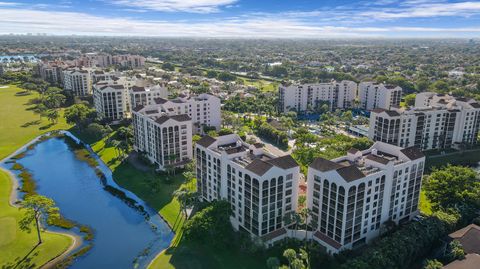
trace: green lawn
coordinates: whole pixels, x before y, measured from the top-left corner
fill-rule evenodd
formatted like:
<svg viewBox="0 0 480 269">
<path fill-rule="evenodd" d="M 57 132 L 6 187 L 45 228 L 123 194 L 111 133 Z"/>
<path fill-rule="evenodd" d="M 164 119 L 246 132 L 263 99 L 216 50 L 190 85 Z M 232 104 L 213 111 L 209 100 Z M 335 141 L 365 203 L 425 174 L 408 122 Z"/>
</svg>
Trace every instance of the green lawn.
<svg viewBox="0 0 480 269">
<path fill-rule="evenodd" d="M 253 79 L 242 77 L 237 77 L 244 81 L 244 85 L 248 86 L 249 85 L 255 86 L 263 92 L 270 92 L 274 91 L 278 88 L 278 84 L 280 83 L 276 82 L 269 81 L 262 79 Z"/>
<path fill-rule="evenodd" d="M 1 117 L 0 130 L 0 159 L 4 158 L 29 141 L 41 134 L 52 130 L 63 129 L 67 129 L 71 127 L 66 123 L 62 113 L 58 123 L 54 125 L 51 125 L 46 118 L 41 119 L 31 110 L 34 106 L 29 104 L 29 100 L 39 96 L 35 91 L 28 95 L 18 95 L 16 94 L 23 91 L 15 86 L 11 85 L 6 88 L 0 88 L 0 113 Z"/>
<path fill-rule="evenodd" d="M 421 213 L 427 215 L 431 215 L 432 213 L 432 206 L 430 202 L 426 196 L 425 191 L 421 190 L 420 195 L 419 208 Z"/>
<path fill-rule="evenodd" d="M 37 237 L 34 227 L 31 234 L 20 230 L 17 224 L 23 213 L 17 208 L 11 206 L 8 201 L 12 187 L 12 183 L 9 175 L 3 171 L 0 171 L 0 268 L 37 268 L 64 252 L 74 242 L 70 237 L 63 235 L 46 232 L 42 232 L 42 237 L 44 241 L 41 245 L 37 246 Z"/>
<path fill-rule="evenodd" d="M 63 252 L 71 245 L 72 241 L 70 237 L 62 235 L 44 232 L 43 234 L 45 243 L 35 248 L 37 238 L 35 233 L 27 233 L 19 230 L 17 223 L 23 214 L 17 208 L 11 207 L 8 203 L 11 187 L 9 175 L 0 170 L 0 268 L 33 268 L 38 267 Z M 34 105 L 29 105 L 29 100 L 38 96 L 38 92 L 27 95 L 16 94 L 23 91 L 12 84 L 6 88 L 0 88 L 0 113 L 1 117 L 0 132 L 0 159 L 4 158 L 35 137 L 46 132 L 57 129 L 69 128 L 62 116 L 57 125 L 52 125 L 45 119 L 41 119 L 31 111 Z"/>
</svg>

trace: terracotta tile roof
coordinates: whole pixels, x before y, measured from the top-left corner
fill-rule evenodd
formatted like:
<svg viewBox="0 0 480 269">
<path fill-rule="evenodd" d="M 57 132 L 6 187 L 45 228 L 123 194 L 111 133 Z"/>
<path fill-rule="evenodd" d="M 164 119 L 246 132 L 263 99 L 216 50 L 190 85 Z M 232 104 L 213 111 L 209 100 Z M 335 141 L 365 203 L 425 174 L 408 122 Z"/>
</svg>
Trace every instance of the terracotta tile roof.
<svg viewBox="0 0 480 269">
<path fill-rule="evenodd" d="M 466 253 L 475 253 L 480 254 L 480 226 L 474 225 L 476 224 L 472 224 L 465 227 L 450 234 L 449 235 L 450 239 L 458 240 L 462 245 Z"/>
<path fill-rule="evenodd" d="M 280 157 L 269 160 L 267 162 L 283 169 L 288 169 L 292 168 L 297 167 L 299 166 L 297 162 L 290 156 L 292 155 L 287 155 Z"/>
<path fill-rule="evenodd" d="M 457 260 L 450 263 L 442 267 L 444 269 L 478 269 L 480 265 L 480 255 L 478 254 L 467 254 L 463 260 Z"/>
<path fill-rule="evenodd" d="M 338 242 L 322 233 L 318 231 L 317 230 L 314 234 L 314 236 L 336 249 L 340 249 L 342 245 Z"/>
<path fill-rule="evenodd" d="M 196 144 L 200 145 L 206 148 L 208 147 L 215 142 L 216 142 L 216 139 L 210 136 L 207 135 L 203 137 L 198 141 L 197 140 Z"/>
<path fill-rule="evenodd" d="M 419 159 L 425 157 L 425 156 L 421 150 L 419 148 L 415 147 L 409 147 L 401 150 L 401 152 L 411 160 L 414 160 Z"/>
<path fill-rule="evenodd" d="M 255 159 L 244 168 L 260 176 L 262 176 L 269 170 L 273 167 L 273 165 L 267 162 L 263 161 L 259 159 Z"/>
<path fill-rule="evenodd" d="M 287 233 L 287 232 L 285 228 L 281 228 L 279 229 L 274 231 L 267 234 L 263 236 L 262 235 L 262 239 L 266 241 L 269 241 Z"/>
</svg>

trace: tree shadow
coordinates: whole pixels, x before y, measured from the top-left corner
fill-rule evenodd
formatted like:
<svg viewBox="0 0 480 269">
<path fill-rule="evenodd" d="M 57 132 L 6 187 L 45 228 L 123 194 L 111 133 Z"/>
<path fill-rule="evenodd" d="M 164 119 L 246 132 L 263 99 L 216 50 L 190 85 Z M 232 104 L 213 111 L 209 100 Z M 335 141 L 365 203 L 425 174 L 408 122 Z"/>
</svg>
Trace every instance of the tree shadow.
<svg viewBox="0 0 480 269">
<path fill-rule="evenodd" d="M 32 261 L 34 257 L 38 256 L 38 252 L 33 253 L 35 250 L 39 245 L 40 244 L 36 244 L 23 258 L 17 257 L 13 262 L 9 263 L 6 264 L 2 266 L 2 269 L 23 269 L 36 268 L 37 266 Z"/>
<path fill-rule="evenodd" d="M 54 123 L 50 123 L 44 126 L 42 126 L 38 129 L 41 130 L 45 130 L 50 128 L 54 125 L 56 125 Z"/>
<path fill-rule="evenodd" d="M 35 121 L 30 121 L 25 123 L 22 125 L 20 126 L 23 128 L 29 127 L 33 125 L 38 125 L 42 122 L 39 120 L 33 120 Z"/>
<path fill-rule="evenodd" d="M 29 91 L 21 91 L 16 93 L 15 92 L 15 96 L 19 96 L 19 97 L 23 96 L 27 96 L 31 94 Z"/>
</svg>

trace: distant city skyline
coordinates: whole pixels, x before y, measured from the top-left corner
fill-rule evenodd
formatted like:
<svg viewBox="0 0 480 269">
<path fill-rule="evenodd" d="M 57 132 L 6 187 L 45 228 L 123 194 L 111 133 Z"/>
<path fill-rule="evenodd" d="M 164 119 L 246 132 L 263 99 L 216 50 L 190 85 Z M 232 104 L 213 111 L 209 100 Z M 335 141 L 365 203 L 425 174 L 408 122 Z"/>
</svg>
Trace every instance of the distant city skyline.
<svg viewBox="0 0 480 269">
<path fill-rule="evenodd" d="M 263 1 L 241 0 L 89 0 L 85 1 L 21 0 L 0 0 L 0 34 L 36 34 L 40 33 L 62 35 L 139 36 L 174 37 L 206 37 L 251 38 L 385 38 L 405 37 L 420 38 L 424 37 L 445 38 L 459 37 L 470 38 L 480 37 L 480 1 L 412 0 L 402 1 L 390 0 L 368 1 L 355 1 L 337 0 L 317 1 L 293 0 L 283 1 L 267 0 Z"/>
</svg>

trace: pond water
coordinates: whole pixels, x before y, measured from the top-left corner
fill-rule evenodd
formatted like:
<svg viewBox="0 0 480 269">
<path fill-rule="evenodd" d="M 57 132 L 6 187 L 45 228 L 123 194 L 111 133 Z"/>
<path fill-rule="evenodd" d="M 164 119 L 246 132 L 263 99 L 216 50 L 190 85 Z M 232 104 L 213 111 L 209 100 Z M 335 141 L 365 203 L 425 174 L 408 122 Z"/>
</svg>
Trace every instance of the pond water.
<svg viewBox="0 0 480 269">
<path fill-rule="evenodd" d="M 91 167 L 86 163 L 76 158 L 63 139 L 59 138 L 54 138 L 40 143 L 24 158 L 17 161 L 30 171 L 37 184 L 37 192 L 53 199 L 65 217 L 81 224 L 87 225 L 94 229 L 95 236 L 92 248 L 87 255 L 80 257 L 70 268 L 145 268 L 157 253 L 166 248 L 173 238 L 173 234 L 166 223 L 150 208 L 142 201 L 132 193 L 119 187 L 113 182 L 110 170 L 101 161 L 99 167 L 105 174 L 107 178 L 107 184 L 125 192 L 128 197 L 132 198 L 145 207 L 150 216 L 148 220 L 137 210 L 130 207 L 124 202 L 103 189 L 104 185 Z"/>
</svg>

